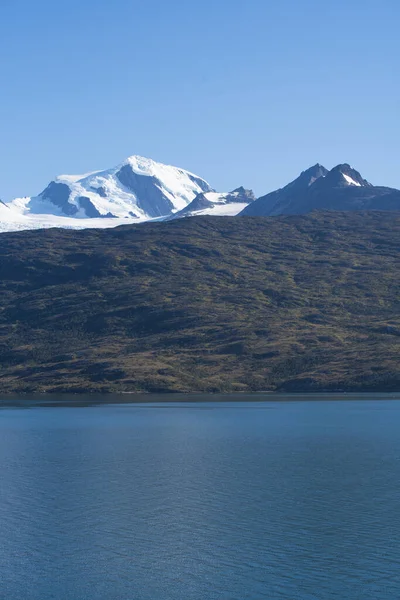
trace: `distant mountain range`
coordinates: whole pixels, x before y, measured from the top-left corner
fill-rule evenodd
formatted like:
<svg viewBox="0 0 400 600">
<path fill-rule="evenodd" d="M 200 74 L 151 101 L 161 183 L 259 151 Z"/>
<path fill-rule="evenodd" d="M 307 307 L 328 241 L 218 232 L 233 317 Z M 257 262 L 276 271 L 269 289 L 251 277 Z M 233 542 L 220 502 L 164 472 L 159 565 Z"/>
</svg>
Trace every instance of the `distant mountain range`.
<svg viewBox="0 0 400 600">
<path fill-rule="evenodd" d="M 132 156 L 116 167 L 79 176 L 63 175 L 54 179 L 39 195 L 16 199 L 6 204 L 0 201 L 0 231 L 8 231 L 57 227 L 76 229 L 113 227 L 120 224 L 137 223 L 152 220 L 168 220 L 186 217 L 206 215 L 225 216 L 245 215 L 250 216 L 274 216 L 284 214 L 302 214 L 317 210 L 400 210 L 400 191 L 392 188 L 374 186 L 347 164 L 338 165 L 330 171 L 318 164 L 301 173 L 299 177 L 284 187 L 256 199 L 252 191 L 241 187 L 229 192 L 216 192 L 206 180 L 185 170 L 159 163 L 147 158 Z"/>
</svg>

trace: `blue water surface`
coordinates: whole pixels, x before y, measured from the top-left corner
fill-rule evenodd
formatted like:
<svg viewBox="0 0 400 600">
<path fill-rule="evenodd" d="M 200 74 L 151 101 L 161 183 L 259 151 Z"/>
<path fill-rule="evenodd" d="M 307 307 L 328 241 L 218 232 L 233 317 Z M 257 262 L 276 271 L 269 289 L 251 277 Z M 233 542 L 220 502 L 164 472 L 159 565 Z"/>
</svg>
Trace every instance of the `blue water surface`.
<svg viewBox="0 0 400 600">
<path fill-rule="evenodd" d="M 195 397 L 203 402 L 163 402 L 147 397 L 151 402 L 130 404 L 116 399 L 110 405 L 91 398 L 36 400 L 17 398 L 0 400 L 0 598 L 8 600 L 256 600 L 260 599 L 341 600 L 394 600 L 400 597 L 400 401 L 395 397 L 352 397 L 348 400 L 326 397 L 296 400 L 245 396 L 241 402 L 210 402 L 208 397 Z"/>
</svg>

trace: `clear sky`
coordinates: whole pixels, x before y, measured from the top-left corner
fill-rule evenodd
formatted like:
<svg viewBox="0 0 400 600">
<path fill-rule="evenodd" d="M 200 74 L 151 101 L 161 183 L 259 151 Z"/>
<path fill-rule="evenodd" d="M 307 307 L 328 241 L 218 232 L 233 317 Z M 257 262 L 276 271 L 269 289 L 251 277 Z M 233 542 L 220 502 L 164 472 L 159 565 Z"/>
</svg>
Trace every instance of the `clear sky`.
<svg viewBox="0 0 400 600">
<path fill-rule="evenodd" d="M 241 185 L 253 188 L 258 196 L 286 183 L 307 167 L 319 161 L 329 168 L 340 162 L 349 162 L 373 183 L 400 187 L 400 43 L 399 39 L 400 1 L 391 0 L 140 0 L 0 0 L 0 198 L 38 194 L 57 173 L 81 173 L 114 166 L 130 155 L 138 154 L 188 169 L 207 179 L 217 190 L 226 191 Z"/>
</svg>

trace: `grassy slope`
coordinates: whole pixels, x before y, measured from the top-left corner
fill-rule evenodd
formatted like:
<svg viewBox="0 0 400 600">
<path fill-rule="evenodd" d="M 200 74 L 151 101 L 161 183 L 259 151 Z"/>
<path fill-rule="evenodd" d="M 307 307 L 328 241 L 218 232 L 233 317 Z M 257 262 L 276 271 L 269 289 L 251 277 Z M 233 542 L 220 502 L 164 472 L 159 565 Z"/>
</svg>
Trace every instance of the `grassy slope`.
<svg viewBox="0 0 400 600">
<path fill-rule="evenodd" d="M 400 214 L 371 212 L 367 213 L 319 213 L 303 216 L 263 218 L 204 217 L 106 230 L 21 232 L 0 235 L 0 391 L 198 391 L 382 389 L 400 389 L 400 312 L 399 308 Z"/>
</svg>

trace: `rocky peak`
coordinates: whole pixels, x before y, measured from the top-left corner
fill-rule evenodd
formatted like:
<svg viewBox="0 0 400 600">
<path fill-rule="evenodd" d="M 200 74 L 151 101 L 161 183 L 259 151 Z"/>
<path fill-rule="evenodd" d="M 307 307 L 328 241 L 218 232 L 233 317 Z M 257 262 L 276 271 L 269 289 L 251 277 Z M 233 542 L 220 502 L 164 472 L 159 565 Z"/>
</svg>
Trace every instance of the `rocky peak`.
<svg viewBox="0 0 400 600">
<path fill-rule="evenodd" d="M 333 185 L 340 187 L 354 186 L 359 187 L 373 187 L 370 183 L 362 177 L 360 173 L 354 169 L 347 163 L 343 163 L 338 165 L 332 169 L 329 173 L 327 177 L 327 182 Z"/>
<path fill-rule="evenodd" d="M 249 202 L 247 203 L 253 202 L 256 198 L 254 192 L 250 189 L 246 189 L 242 186 L 240 186 L 228 194 L 228 200 L 231 196 L 233 202 L 233 197 L 235 197 L 236 201 L 239 202 Z"/>
<path fill-rule="evenodd" d="M 293 183 L 303 187 L 308 187 L 314 183 L 318 178 L 324 177 L 328 174 L 328 170 L 321 164 L 317 163 L 308 169 L 302 172 L 298 178 Z"/>
</svg>

